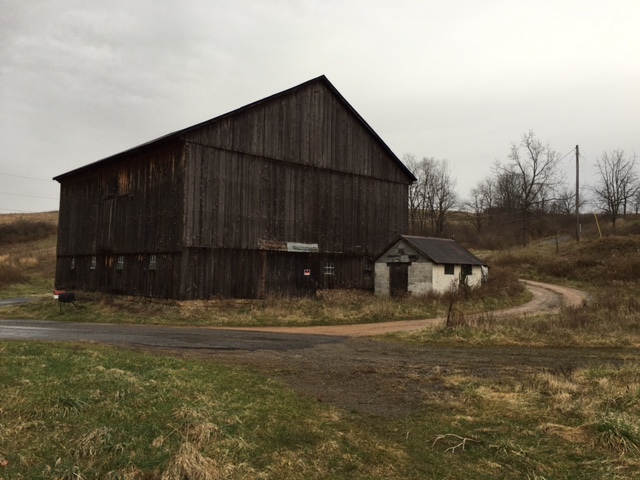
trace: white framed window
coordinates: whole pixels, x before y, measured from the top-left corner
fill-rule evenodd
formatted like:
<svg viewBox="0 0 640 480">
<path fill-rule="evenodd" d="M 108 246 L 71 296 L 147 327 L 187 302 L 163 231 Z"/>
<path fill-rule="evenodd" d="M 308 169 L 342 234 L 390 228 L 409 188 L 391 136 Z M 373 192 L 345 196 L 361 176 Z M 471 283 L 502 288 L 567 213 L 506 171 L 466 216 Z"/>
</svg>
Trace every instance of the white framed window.
<svg viewBox="0 0 640 480">
<path fill-rule="evenodd" d="M 119 270 L 123 270 L 124 266 L 124 256 L 118 256 L 117 261 L 116 269 Z"/>
<path fill-rule="evenodd" d="M 324 274 L 327 275 L 335 275 L 335 265 L 333 261 L 326 261 L 324 265 Z"/>
<path fill-rule="evenodd" d="M 445 275 L 454 275 L 454 265 L 452 264 L 445 264 L 444 267 L 444 271 Z"/>
<path fill-rule="evenodd" d="M 157 258 L 155 254 L 151 254 L 153 255 L 150 255 L 149 264 L 149 270 L 156 270 L 157 266 Z"/>
<path fill-rule="evenodd" d="M 92 256 L 91 258 L 90 267 L 91 270 L 95 270 L 96 268 L 97 262 L 97 258 L 96 256 Z"/>
</svg>

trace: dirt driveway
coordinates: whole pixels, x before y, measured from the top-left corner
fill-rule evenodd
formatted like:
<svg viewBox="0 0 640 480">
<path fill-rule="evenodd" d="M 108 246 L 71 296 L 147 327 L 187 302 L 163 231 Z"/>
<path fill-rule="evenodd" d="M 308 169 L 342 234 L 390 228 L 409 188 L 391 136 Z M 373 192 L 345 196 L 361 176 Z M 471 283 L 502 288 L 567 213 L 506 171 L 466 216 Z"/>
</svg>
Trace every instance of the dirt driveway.
<svg viewBox="0 0 640 480">
<path fill-rule="evenodd" d="M 445 318 L 428 319 L 390 322 L 369 324 L 333 326 L 297 327 L 261 327 L 239 328 L 235 330 L 310 334 L 323 335 L 334 335 L 352 337 L 361 337 L 379 335 L 394 332 L 417 330 L 442 324 Z M 526 304 L 513 308 L 492 312 L 496 315 L 533 315 L 557 311 L 562 307 L 578 307 L 587 301 L 588 294 L 582 291 L 566 287 L 527 280 L 521 280 L 527 287 L 533 295 L 533 299 Z"/>
<path fill-rule="evenodd" d="M 341 343 L 324 344 L 294 351 L 269 351 L 201 352 L 197 353 L 219 362 L 248 367 L 280 381 L 294 389 L 317 400 L 362 413 L 386 416 L 400 416 L 408 414 L 423 406 L 431 398 L 458 394 L 446 383 L 446 377 L 453 375 L 475 376 L 485 378 L 517 377 L 525 373 L 547 370 L 567 371 L 593 362 L 619 362 L 630 353 L 619 349 L 588 349 L 521 347 L 461 347 L 419 346 L 369 339 L 365 337 L 394 331 L 419 329 L 439 324 L 444 319 L 430 319 L 383 324 L 328 327 L 252 329 L 263 331 L 313 333 L 321 335 L 341 335 L 352 337 Z M 577 290 L 534 282 L 525 282 L 535 297 L 528 305 L 499 312 L 499 314 L 535 314 L 552 312 L 563 306 L 578 306 L 587 300 L 587 294 Z"/>
</svg>

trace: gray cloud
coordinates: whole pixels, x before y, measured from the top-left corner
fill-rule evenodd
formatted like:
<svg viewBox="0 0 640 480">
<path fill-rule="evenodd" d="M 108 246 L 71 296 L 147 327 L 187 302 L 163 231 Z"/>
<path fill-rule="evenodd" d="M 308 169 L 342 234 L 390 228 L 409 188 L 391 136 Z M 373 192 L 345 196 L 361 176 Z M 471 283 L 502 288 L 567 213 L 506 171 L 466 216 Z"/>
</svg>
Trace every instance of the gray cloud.
<svg viewBox="0 0 640 480">
<path fill-rule="evenodd" d="M 640 49 L 640 5 L 635 0 L 610 2 L 584 1 L 578 10 L 573 0 L 527 2 L 498 0 L 437 2 L 364 0 L 339 1 L 249 0 L 183 1 L 88 1 L 66 0 L 32 1 L 0 0 L 0 193 L 0 210 L 56 210 L 58 202 L 14 195 L 57 197 L 57 183 L 23 179 L 11 175 L 49 178 L 159 136 L 232 110 L 324 73 L 400 157 L 404 153 L 448 159 L 458 177 L 458 192 L 464 197 L 476 182 L 490 173 L 494 159 L 505 159 L 510 143 L 531 128 L 563 154 L 579 143 L 585 155 L 584 183 L 593 179 L 592 165 L 604 149 L 620 148 L 639 151 L 640 66 L 635 57 Z"/>
</svg>

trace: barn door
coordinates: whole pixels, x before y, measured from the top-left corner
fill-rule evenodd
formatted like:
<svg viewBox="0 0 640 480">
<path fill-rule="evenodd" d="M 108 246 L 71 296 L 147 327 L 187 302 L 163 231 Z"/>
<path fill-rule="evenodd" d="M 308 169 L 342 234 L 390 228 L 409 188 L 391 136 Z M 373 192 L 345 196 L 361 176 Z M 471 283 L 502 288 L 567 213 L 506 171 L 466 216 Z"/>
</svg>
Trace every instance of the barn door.
<svg viewBox="0 0 640 480">
<path fill-rule="evenodd" d="M 114 233 L 115 225 L 114 213 L 115 207 L 115 199 L 111 197 L 104 199 L 100 207 L 100 217 L 97 222 L 99 226 L 98 229 L 98 250 L 113 250 Z"/>
<path fill-rule="evenodd" d="M 407 294 L 408 290 L 408 264 L 404 263 L 399 263 L 397 264 L 393 263 L 389 265 L 390 272 L 390 292 L 391 296 L 401 296 Z"/>
</svg>

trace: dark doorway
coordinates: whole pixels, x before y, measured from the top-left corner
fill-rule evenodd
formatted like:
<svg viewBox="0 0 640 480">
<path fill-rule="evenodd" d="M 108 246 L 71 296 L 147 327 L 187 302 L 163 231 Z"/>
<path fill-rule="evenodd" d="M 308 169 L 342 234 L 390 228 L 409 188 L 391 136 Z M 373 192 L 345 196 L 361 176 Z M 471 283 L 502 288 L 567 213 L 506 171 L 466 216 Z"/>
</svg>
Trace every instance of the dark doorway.
<svg viewBox="0 0 640 480">
<path fill-rule="evenodd" d="M 409 264 L 403 263 L 389 264 L 390 274 L 390 292 L 391 296 L 400 296 L 408 294 L 408 268 Z"/>
</svg>

